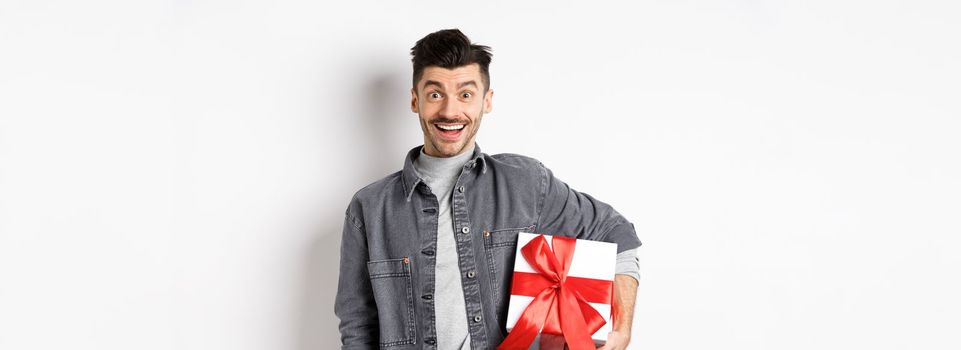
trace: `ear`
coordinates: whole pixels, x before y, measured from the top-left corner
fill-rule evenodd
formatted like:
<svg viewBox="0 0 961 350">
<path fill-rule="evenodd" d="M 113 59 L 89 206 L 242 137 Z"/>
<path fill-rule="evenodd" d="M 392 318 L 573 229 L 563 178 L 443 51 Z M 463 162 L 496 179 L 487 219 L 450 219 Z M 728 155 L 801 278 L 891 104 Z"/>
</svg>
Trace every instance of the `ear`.
<svg viewBox="0 0 961 350">
<path fill-rule="evenodd" d="M 411 111 L 415 113 L 418 113 L 417 102 L 417 95 L 416 91 L 413 87 L 411 90 Z"/>
<path fill-rule="evenodd" d="M 485 93 L 484 102 L 484 112 L 486 113 L 490 113 L 492 109 L 492 99 L 494 91 L 492 91 L 494 90 L 489 88 L 487 92 Z"/>
</svg>

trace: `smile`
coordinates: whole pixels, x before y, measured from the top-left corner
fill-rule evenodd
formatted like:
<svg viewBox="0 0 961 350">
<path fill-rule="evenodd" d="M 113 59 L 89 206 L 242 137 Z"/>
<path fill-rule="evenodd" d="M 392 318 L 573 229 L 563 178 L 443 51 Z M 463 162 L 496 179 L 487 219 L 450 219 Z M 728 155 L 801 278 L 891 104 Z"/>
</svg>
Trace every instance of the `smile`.
<svg viewBox="0 0 961 350">
<path fill-rule="evenodd" d="M 462 129 L 465 125 L 463 124 L 443 125 L 445 124 L 433 124 L 436 126 L 440 129 L 449 131 L 454 130 L 458 130 Z"/>
<path fill-rule="evenodd" d="M 438 134 L 442 140 L 451 141 L 457 141 L 465 128 L 465 124 L 442 124 L 436 123 L 433 124 L 438 131 Z"/>
</svg>

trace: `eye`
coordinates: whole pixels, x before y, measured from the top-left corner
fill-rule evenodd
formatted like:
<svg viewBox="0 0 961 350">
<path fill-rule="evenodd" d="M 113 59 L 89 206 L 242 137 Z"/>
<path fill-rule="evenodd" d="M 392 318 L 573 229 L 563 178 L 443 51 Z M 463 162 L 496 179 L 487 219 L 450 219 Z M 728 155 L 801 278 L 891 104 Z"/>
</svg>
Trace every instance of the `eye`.
<svg viewBox="0 0 961 350">
<path fill-rule="evenodd" d="M 427 95 L 432 99 L 438 99 L 442 96 L 437 92 L 432 92 Z"/>
<path fill-rule="evenodd" d="M 470 92 L 463 92 L 461 95 L 461 97 L 465 99 L 470 99 L 468 98 L 472 97 L 472 93 Z"/>
</svg>

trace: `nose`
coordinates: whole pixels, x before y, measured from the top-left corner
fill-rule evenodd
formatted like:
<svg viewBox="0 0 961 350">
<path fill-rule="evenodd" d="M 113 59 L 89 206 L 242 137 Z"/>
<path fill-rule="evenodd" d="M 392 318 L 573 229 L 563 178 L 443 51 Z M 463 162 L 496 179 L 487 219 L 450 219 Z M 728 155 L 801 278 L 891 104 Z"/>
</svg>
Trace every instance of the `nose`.
<svg viewBox="0 0 961 350">
<path fill-rule="evenodd" d="M 455 118 L 459 116 L 460 110 L 460 106 L 457 100 L 448 98 L 444 100 L 443 105 L 440 111 L 440 116 L 447 118 Z"/>
</svg>

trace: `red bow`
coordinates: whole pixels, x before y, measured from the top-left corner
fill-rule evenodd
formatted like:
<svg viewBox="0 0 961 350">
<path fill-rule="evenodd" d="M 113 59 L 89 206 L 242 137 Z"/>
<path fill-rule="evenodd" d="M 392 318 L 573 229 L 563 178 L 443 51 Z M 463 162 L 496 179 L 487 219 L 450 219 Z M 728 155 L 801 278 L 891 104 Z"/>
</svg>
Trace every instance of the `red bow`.
<svg viewBox="0 0 961 350">
<path fill-rule="evenodd" d="M 528 349 L 539 332 L 550 334 L 563 335 L 571 350 L 592 350 L 596 348 L 590 336 L 607 323 L 603 318 L 588 302 L 610 304 L 612 299 L 612 281 L 567 276 L 577 239 L 562 237 L 552 237 L 553 252 L 543 235 L 539 235 L 521 248 L 521 254 L 537 273 L 514 272 L 511 294 L 536 297 L 523 312 L 506 339 L 499 345 L 497 349 Z"/>
</svg>

